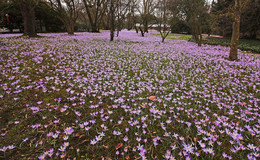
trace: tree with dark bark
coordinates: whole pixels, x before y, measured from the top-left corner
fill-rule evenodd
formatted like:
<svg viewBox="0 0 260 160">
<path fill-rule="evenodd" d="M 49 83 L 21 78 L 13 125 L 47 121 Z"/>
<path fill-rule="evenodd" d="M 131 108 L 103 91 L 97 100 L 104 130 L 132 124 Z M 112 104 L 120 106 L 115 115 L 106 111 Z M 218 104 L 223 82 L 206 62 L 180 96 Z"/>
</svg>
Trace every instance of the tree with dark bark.
<svg viewBox="0 0 260 160">
<path fill-rule="evenodd" d="M 36 37 L 37 35 L 36 29 L 35 12 L 35 8 L 37 4 L 40 1 L 36 0 L 19 0 L 15 1 L 19 4 L 20 10 L 23 18 L 24 26 L 24 35 L 27 36 L 32 37 Z"/>
<path fill-rule="evenodd" d="M 231 42 L 231 46 L 229 56 L 229 60 L 232 61 L 238 60 L 238 50 L 237 52 L 238 47 L 240 32 L 240 21 L 242 10 L 248 2 L 250 0 L 235 0 L 233 15 L 233 26 Z"/>
<path fill-rule="evenodd" d="M 119 34 L 119 32 L 121 29 L 123 21 L 123 19 L 125 16 L 127 12 L 127 8 L 130 3 L 130 1 L 124 1 L 124 2 L 121 0 L 110 0 L 109 6 L 110 22 L 110 41 L 113 41 L 114 39 L 114 33 L 117 27 L 117 37 Z"/>
<path fill-rule="evenodd" d="M 114 39 L 115 24 L 115 10 L 116 0 L 110 0 L 110 4 L 108 5 L 110 5 L 109 9 L 110 7 L 109 11 L 110 9 L 110 41 L 113 41 Z"/>
</svg>

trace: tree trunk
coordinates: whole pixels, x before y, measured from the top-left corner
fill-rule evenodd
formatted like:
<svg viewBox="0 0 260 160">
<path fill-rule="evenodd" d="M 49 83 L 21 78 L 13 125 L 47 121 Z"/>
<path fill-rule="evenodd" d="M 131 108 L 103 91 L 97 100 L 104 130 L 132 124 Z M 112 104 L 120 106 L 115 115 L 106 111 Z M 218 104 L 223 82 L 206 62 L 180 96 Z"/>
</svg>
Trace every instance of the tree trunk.
<svg viewBox="0 0 260 160">
<path fill-rule="evenodd" d="M 117 30 L 117 38 L 119 35 L 120 30 L 118 28 Z"/>
<path fill-rule="evenodd" d="M 197 44 L 199 40 L 198 35 L 197 29 L 197 25 L 194 23 L 192 27 L 192 37 L 195 41 Z"/>
<path fill-rule="evenodd" d="M 59 18 L 63 23 L 66 28 L 66 30 L 69 35 L 73 35 L 74 33 L 74 29 L 75 21 L 74 21 L 71 19 L 67 17 L 58 16 L 60 17 Z"/>
<path fill-rule="evenodd" d="M 66 24 L 67 33 L 70 35 L 74 35 L 74 26 L 73 22 L 68 22 L 68 24 Z"/>
<path fill-rule="evenodd" d="M 91 32 L 95 33 L 98 32 L 99 32 L 97 25 L 94 23 L 91 27 Z"/>
<path fill-rule="evenodd" d="M 121 26 L 120 26 L 122 22 L 121 21 L 118 17 L 117 28 L 117 32 L 116 36 L 118 37 L 119 35 L 120 30 L 121 32 Z"/>
<path fill-rule="evenodd" d="M 162 37 L 162 42 L 163 44 L 166 37 Z"/>
<path fill-rule="evenodd" d="M 33 37 L 37 36 L 36 30 L 35 13 L 34 8 L 30 2 L 29 0 L 22 0 L 24 1 L 20 1 L 19 5 L 22 15 L 24 23 L 24 35 L 31 37 Z"/>
<path fill-rule="evenodd" d="M 227 38 L 227 33 L 225 28 L 223 26 L 221 30 L 222 30 L 221 33 L 222 31 L 221 35 L 224 37 L 222 38 Z"/>
<path fill-rule="evenodd" d="M 138 29 L 135 23 L 134 27 L 137 34 L 138 34 Z"/>
<path fill-rule="evenodd" d="M 165 38 L 163 38 L 162 41 L 163 44 L 165 39 Z"/>
<path fill-rule="evenodd" d="M 147 17 L 146 15 L 144 22 L 144 32 L 148 33 L 148 26 Z"/>
<path fill-rule="evenodd" d="M 233 24 L 232 36 L 231 43 L 231 47 L 229 55 L 229 60 L 234 61 L 238 59 L 237 55 L 238 53 L 237 49 L 238 49 L 239 38 L 240 32 L 240 23 L 241 11 L 240 0 L 235 0 L 235 16 L 234 14 L 235 18 Z"/>
<path fill-rule="evenodd" d="M 142 37 L 144 37 L 144 32 L 141 27 L 139 27 Z"/>
<path fill-rule="evenodd" d="M 197 44 L 199 40 L 198 33 L 198 24 L 196 18 L 196 17 L 194 14 L 192 17 L 192 39 L 195 40 L 195 41 Z"/>
<path fill-rule="evenodd" d="M 111 25 L 110 27 L 110 25 L 111 21 L 110 23 L 111 17 L 110 18 L 111 14 L 108 14 L 105 20 L 106 20 L 107 28 L 106 30 L 110 30 Z"/>
<path fill-rule="evenodd" d="M 87 0 L 83 0 L 83 2 L 85 6 L 86 10 L 89 20 L 91 28 L 91 32 L 96 32 L 97 31 L 96 26 L 94 23 L 93 18 L 92 20 L 91 10 L 90 12 L 89 7 L 86 1 Z"/>
<path fill-rule="evenodd" d="M 196 37 L 194 27 L 193 25 L 191 29 L 192 29 L 192 39 L 196 41 Z"/>
<path fill-rule="evenodd" d="M 198 46 L 200 47 L 202 44 L 202 31 L 200 23 L 198 25 L 199 38 L 198 36 Z"/>
<path fill-rule="evenodd" d="M 115 24 L 114 22 L 115 20 L 115 15 L 114 11 L 115 13 L 114 4 L 114 0 L 109 0 L 111 1 L 110 8 L 110 15 L 111 13 L 110 18 L 111 18 L 110 23 L 110 41 L 113 41 L 114 39 Z"/>
<path fill-rule="evenodd" d="M 43 30 L 42 23 L 41 21 L 43 20 L 39 20 L 40 27 L 40 31 L 42 34 Z"/>
</svg>

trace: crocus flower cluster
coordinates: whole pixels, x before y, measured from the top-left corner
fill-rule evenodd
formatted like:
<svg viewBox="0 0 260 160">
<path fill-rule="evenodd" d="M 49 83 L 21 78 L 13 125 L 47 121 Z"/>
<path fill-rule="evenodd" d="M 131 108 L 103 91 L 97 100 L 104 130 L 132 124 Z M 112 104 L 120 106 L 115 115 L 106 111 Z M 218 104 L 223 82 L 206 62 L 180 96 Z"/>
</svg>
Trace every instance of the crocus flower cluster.
<svg viewBox="0 0 260 160">
<path fill-rule="evenodd" d="M 231 62 L 226 60 L 229 51 L 228 47 L 203 45 L 199 47 L 194 43 L 181 40 L 173 40 L 167 39 L 165 43 L 160 43 L 161 39 L 151 33 L 143 37 L 132 31 L 122 31 L 114 42 L 109 42 L 109 32 L 95 33 L 77 33 L 72 36 L 62 33 L 39 34 L 42 38 L 24 38 L 9 34 L 0 35 L 0 115 L 1 119 L 0 154 L 0 159 L 74 159 L 80 157 L 84 159 L 195 159 L 260 159 L 260 119 L 259 102 L 260 58 L 256 56 L 239 52 L 239 62 Z"/>
</svg>

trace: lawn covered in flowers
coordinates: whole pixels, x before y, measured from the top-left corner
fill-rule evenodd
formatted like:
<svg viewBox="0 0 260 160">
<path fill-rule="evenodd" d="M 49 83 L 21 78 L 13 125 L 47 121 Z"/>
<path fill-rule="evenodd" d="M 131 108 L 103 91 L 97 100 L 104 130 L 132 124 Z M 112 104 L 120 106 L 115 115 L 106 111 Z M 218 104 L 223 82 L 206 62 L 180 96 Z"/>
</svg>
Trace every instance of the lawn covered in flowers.
<svg viewBox="0 0 260 160">
<path fill-rule="evenodd" d="M 50 34 L 41 34 L 39 38 L 26 38 L 19 35 L 0 35 L 0 159 L 108 159 L 174 159 L 178 160 L 183 159 L 213 160 L 218 159 L 260 159 L 260 122 L 259 99 L 260 61 L 259 56 L 249 55 L 239 52 L 239 62 L 231 62 L 223 59 L 228 56 L 229 48 L 218 46 L 211 46 L 205 45 L 199 47 L 194 43 L 181 40 L 167 40 L 162 44 L 160 37 L 149 35 L 142 37 L 131 31 L 122 31 L 119 36 L 114 42 L 109 42 L 109 32 L 97 33 L 77 33 L 72 37 L 64 33 Z"/>
</svg>

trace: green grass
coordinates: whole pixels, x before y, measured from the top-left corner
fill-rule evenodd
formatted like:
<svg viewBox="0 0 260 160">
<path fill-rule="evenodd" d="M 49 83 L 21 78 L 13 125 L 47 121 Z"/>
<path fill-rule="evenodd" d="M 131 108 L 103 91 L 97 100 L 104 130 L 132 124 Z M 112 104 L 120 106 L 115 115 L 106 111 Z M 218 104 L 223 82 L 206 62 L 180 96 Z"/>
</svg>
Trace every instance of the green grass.
<svg viewBox="0 0 260 160">
<path fill-rule="evenodd" d="M 171 34 L 167 37 L 170 39 L 177 40 L 189 40 L 191 37 L 191 35 L 179 34 Z"/>
<path fill-rule="evenodd" d="M 231 63 L 221 58 L 224 47 L 198 47 L 192 43 L 169 41 L 165 43 L 157 43 L 160 39 L 156 37 L 146 37 L 137 42 L 139 36 L 132 32 L 133 39 L 122 38 L 110 43 L 107 33 L 87 33 L 82 35 L 72 36 L 60 34 L 47 34 L 42 38 L 1 38 L 3 44 L 0 48 L 0 160 L 33 159 L 75 159 L 80 160 L 95 159 L 142 159 L 140 152 L 145 152 L 146 159 L 166 159 L 167 152 L 177 159 L 184 159 L 189 158 L 197 160 L 224 159 L 223 152 L 234 159 L 245 159 L 256 151 L 238 149 L 234 154 L 232 150 L 240 144 L 244 148 L 248 146 L 255 148 L 259 143 L 259 112 L 258 73 L 259 69 L 257 57 L 243 56 L 240 62 Z M 193 152 L 186 155 L 178 155 L 187 151 L 187 145 L 192 148 Z M 190 35 L 179 35 L 175 38 L 184 38 Z M 213 153 L 208 153 L 207 149 L 214 149 Z M 167 38 L 175 37 L 171 35 Z"/>
<path fill-rule="evenodd" d="M 238 48 L 245 51 L 250 51 L 258 53 L 260 53 L 260 40 L 241 39 L 239 40 L 239 44 Z M 230 46 L 231 44 L 231 40 L 230 38 L 226 38 L 210 37 L 206 37 L 208 38 L 204 38 L 202 43 L 207 44 L 213 45 Z"/>
<path fill-rule="evenodd" d="M 178 40 L 186 40 L 189 41 L 187 40 L 191 39 L 191 35 L 181 34 L 169 34 L 167 37 L 167 39 Z M 160 34 L 155 34 L 156 36 L 160 36 Z"/>
<path fill-rule="evenodd" d="M 244 39 L 240 39 L 238 48 L 244 51 L 250 51 L 254 53 L 260 53 L 260 40 Z M 213 45 L 230 46 L 231 44 L 231 39 L 229 38 L 210 37 L 203 37 L 203 42 L 201 43 L 206 44 Z M 195 41 L 191 39 L 191 35 L 181 34 L 169 34 L 167 37 L 167 39 L 178 40 L 180 40 Z M 160 34 L 156 34 L 156 36 L 160 36 Z"/>
</svg>

